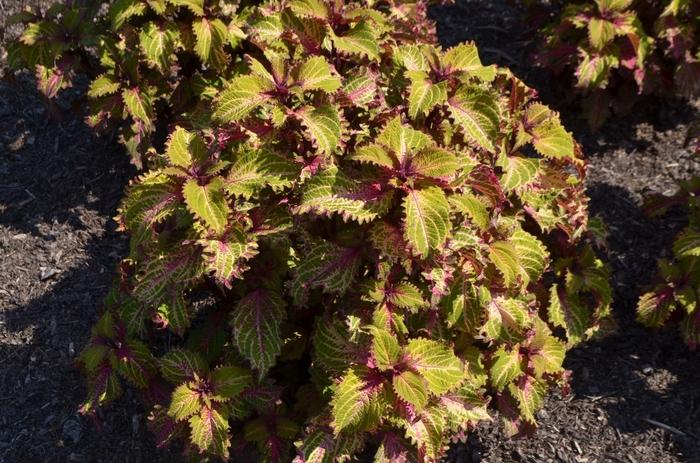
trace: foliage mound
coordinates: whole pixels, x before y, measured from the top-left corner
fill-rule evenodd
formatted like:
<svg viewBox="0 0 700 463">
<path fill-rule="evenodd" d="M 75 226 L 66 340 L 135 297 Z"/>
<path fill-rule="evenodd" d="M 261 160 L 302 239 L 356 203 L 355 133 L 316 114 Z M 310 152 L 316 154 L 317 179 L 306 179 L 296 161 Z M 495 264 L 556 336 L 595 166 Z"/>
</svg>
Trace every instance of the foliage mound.
<svg viewBox="0 0 700 463">
<path fill-rule="evenodd" d="M 667 212 L 670 207 L 683 206 L 687 208 L 688 216 L 688 226 L 677 236 L 673 245 L 673 259 L 660 259 L 658 265 L 658 275 L 652 287 L 640 297 L 637 309 L 637 319 L 646 326 L 656 328 L 677 323 L 684 341 L 694 351 L 700 343 L 700 308 L 698 298 L 700 286 L 700 177 L 695 177 L 680 184 L 679 191 L 672 197 L 657 196 L 649 198 L 646 209 L 651 216 L 660 216 Z M 700 121 L 696 121 L 691 127 L 688 134 L 687 142 L 700 156 Z"/>
<path fill-rule="evenodd" d="M 540 33 L 543 37 L 543 48 L 538 54 L 539 63 L 568 78 L 567 89 L 573 86 L 583 98 L 584 109 L 591 125 L 598 128 L 611 114 L 611 109 L 617 114 L 626 114 L 631 108 L 639 94 L 675 94 L 687 97 L 698 95 L 700 91 L 700 3 L 694 0 L 576 0 L 555 2 L 561 11 Z M 529 2 L 530 7 L 538 2 Z"/>
<path fill-rule="evenodd" d="M 506 70 L 482 65 L 473 43 L 444 50 L 437 46 L 424 3 L 294 0 L 247 7 L 196 0 L 117 0 L 104 17 L 97 15 L 94 29 L 77 27 L 93 14 L 90 8 L 67 9 L 30 23 L 14 53 L 20 65 L 38 65 L 41 86 L 52 95 L 96 53 L 102 65 L 90 88 L 92 122 L 127 119 L 122 138 L 135 154 L 145 153 L 148 170 L 130 184 L 117 221 L 131 236 L 130 253 L 119 266 L 117 279 L 80 360 L 90 383 L 83 413 L 92 413 L 121 394 L 125 383 L 141 392 L 159 446 L 181 441 L 187 454 L 257 461 L 334 462 L 372 451 L 375 462 L 437 461 L 450 441 L 489 417 L 488 404 L 499 409 L 513 435 L 534 429 L 535 414 L 550 386 L 565 386 L 564 351 L 596 333 L 609 311 L 611 294 L 607 271 L 584 240 L 588 220 L 581 150 L 551 110 L 536 101 L 536 94 Z M 151 146 L 158 125 L 169 134 L 163 147 Z M 55 27 L 71 31 L 66 42 L 53 41 Z"/>
</svg>

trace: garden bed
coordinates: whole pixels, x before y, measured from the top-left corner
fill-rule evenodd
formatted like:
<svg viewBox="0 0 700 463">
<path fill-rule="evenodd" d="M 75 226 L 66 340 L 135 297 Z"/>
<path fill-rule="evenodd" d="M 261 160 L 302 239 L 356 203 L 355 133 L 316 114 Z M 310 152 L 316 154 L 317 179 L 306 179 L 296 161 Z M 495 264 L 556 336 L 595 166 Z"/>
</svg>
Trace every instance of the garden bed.
<svg viewBox="0 0 700 463">
<path fill-rule="evenodd" d="M 74 366 L 75 358 L 86 342 L 117 262 L 126 252 L 126 237 L 116 231 L 112 219 L 129 178 L 136 174 L 115 139 L 95 137 L 72 108 L 81 91 L 69 91 L 61 100 L 63 120 L 50 119 L 29 78 L 13 86 L 0 82 L 0 366 L 0 463 L 27 461 L 62 462 L 104 462 L 173 461 L 174 454 L 156 450 L 146 427 L 147 417 L 129 393 L 104 412 L 99 428 L 76 413 L 85 392 L 83 379 Z M 639 209 L 645 194 L 673 192 L 676 181 L 700 172 L 700 165 L 683 146 L 686 126 L 698 109 L 678 102 L 643 101 L 632 116 L 609 123 L 604 130 L 593 135 L 577 117 L 577 107 L 558 107 L 556 98 L 543 91 L 544 100 L 560 110 L 568 126 L 583 143 L 590 162 L 588 182 L 592 213 L 601 216 L 610 228 L 608 256 L 615 290 L 614 312 L 619 326 L 606 337 L 570 352 L 566 365 L 572 372 L 572 392 L 567 396 L 553 395 L 539 414 L 540 430 L 529 440 L 507 440 L 497 419 L 472 434 L 467 445 L 455 445 L 451 462 L 700 462 L 700 354 L 688 351 L 674 332 L 655 335 L 634 323 L 633 310 L 643 285 L 653 278 L 656 257 L 667 255 L 673 237 L 683 225 L 683 213 L 676 211 L 663 220 L 648 220 Z M 505 1 L 472 1 L 433 9 L 442 43 L 447 46 L 466 40 L 476 40 L 485 62 L 507 65 L 530 84 L 545 90 L 549 77 L 529 68 L 527 31 L 521 29 L 520 12 Z"/>
</svg>

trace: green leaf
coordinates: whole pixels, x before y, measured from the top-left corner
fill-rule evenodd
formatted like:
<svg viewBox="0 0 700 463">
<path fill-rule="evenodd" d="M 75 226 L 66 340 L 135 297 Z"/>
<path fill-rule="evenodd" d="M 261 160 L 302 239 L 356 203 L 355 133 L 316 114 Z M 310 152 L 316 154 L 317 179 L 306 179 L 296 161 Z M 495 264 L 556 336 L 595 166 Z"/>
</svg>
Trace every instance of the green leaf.
<svg viewBox="0 0 700 463">
<path fill-rule="evenodd" d="M 509 384 L 508 389 L 515 399 L 522 417 L 526 421 L 532 423 L 536 422 L 535 414 L 542 406 L 547 389 L 546 383 L 532 378 L 528 377 L 517 384 Z"/>
<path fill-rule="evenodd" d="M 474 89 L 464 88 L 448 101 L 450 113 L 455 122 L 462 127 L 468 140 L 472 141 L 487 151 L 494 152 L 494 143 L 499 127 L 499 109 L 497 101 L 492 95 L 484 91 Z"/>
<path fill-rule="evenodd" d="M 291 284 L 291 295 L 297 305 L 305 305 L 308 293 L 312 288 L 322 288 L 324 293 L 335 293 L 342 296 L 354 281 L 361 259 L 361 250 L 357 248 L 345 248 L 324 242 L 309 249 L 307 253 L 296 268 L 296 274 Z"/>
<path fill-rule="evenodd" d="M 177 127 L 172 133 L 166 145 L 166 154 L 171 164 L 185 168 L 189 168 L 196 162 L 203 162 L 208 156 L 208 151 L 206 146 L 200 136 L 186 130 L 181 127 Z"/>
<path fill-rule="evenodd" d="M 374 143 L 372 144 L 358 147 L 355 152 L 349 155 L 346 159 L 357 161 L 363 163 L 368 163 L 389 169 L 394 169 L 397 167 L 395 158 L 389 153 L 379 144 Z"/>
<path fill-rule="evenodd" d="M 362 20 L 341 36 L 333 36 L 333 43 L 335 48 L 341 52 L 357 55 L 365 56 L 375 61 L 379 59 L 379 47 L 375 36 L 369 23 L 364 20 Z"/>
<path fill-rule="evenodd" d="M 265 92 L 273 90 L 274 84 L 268 80 L 257 76 L 246 75 L 234 78 L 230 83 L 227 89 L 222 92 L 216 104 L 213 117 L 223 123 L 230 122 L 234 122 L 244 118 L 253 110 L 269 98 Z"/>
<path fill-rule="evenodd" d="M 214 394 L 220 399 L 230 399 L 236 397 L 247 388 L 253 384 L 253 378 L 250 371 L 244 368 L 234 366 L 226 365 L 219 367 L 212 371 L 210 379 Z"/>
<path fill-rule="evenodd" d="M 395 336 L 394 336 L 385 330 L 376 328 L 372 330 L 373 337 L 372 348 L 372 354 L 378 368 L 383 371 L 387 370 L 394 365 L 397 361 L 401 352 L 401 349 Z"/>
<path fill-rule="evenodd" d="M 412 173 L 427 177 L 439 179 L 453 176 L 461 166 L 459 160 L 454 152 L 441 148 L 431 148 L 430 147 L 422 150 L 413 157 L 410 164 Z"/>
<path fill-rule="evenodd" d="M 495 75 L 494 71 L 484 67 L 479 57 L 478 48 L 472 41 L 468 43 L 462 43 L 447 50 L 444 54 L 442 60 L 445 67 L 450 71 L 456 70 L 473 74 L 488 80 L 491 75 Z"/>
<path fill-rule="evenodd" d="M 335 386 L 331 403 L 332 411 L 332 426 L 336 436 L 344 429 L 356 423 L 360 418 L 363 411 L 367 404 L 368 394 L 364 393 L 365 382 L 360 377 L 355 369 L 349 369 L 343 377 L 339 384 Z"/>
<path fill-rule="evenodd" d="M 500 179 L 501 185 L 504 191 L 508 192 L 527 185 L 534 180 L 537 175 L 540 165 L 540 161 L 536 159 L 519 156 L 506 156 L 502 166 L 504 172 Z"/>
<path fill-rule="evenodd" d="M 679 234 L 673 245 L 673 252 L 677 258 L 692 257 L 700 257 L 700 231 L 690 229 L 686 229 Z"/>
<path fill-rule="evenodd" d="M 228 287 L 231 287 L 231 281 L 235 278 L 243 278 L 243 274 L 248 268 L 245 264 L 246 261 L 254 257 L 258 252 L 258 246 L 256 241 L 240 228 L 234 226 L 223 236 L 219 239 L 203 239 L 198 241 L 203 247 L 203 252 L 207 258 L 207 269 L 212 272 L 218 281 Z"/>
<path fill-rule="evenodd" d="M 670 295 L 660 295 L 655 292 L 649 292 L 642 295 L 639 300 L 637 306 L 637 321 L 648 327 L 660 327 L 668 320 L 673 312 L 674 306 L 672 305 L 673 299 Z"/>
<path fill-rule="evenodd" d="M 122 27 L 125 22 L 134 16 L 139 16 L 143 15 L 146 9 L 146 4 L 138 0 L 118 0 L 110 7 L 110 14 L 112 29 L 116 31 Z"/>
<path fill-rule="evenodd" d="M 613 40 L 616 34 L 616 25 L 606 19 L 596 18 L 594 17 L 589 20 L 587 25 L 588 29 L 588 37 L 591 44 L 597 50 L 601 50 Z"/>
<path fill-rule="evenodd" d="M 341 85 L 341 81 L 329 63 L 321 56 L 316 56 L 310 58 L 299 66 L 295 74 L 295 81 L 300 85 L 303 90 L 321 90 L 328 93 L 332 93 L 339 89 Z"/>
<path fill-rule="evenodd" d="M 195 52 L 206 65 L 216 69 L 222 70 L 228 65 L 229 57 L 223 47 L 228 41 L 228 29 L 224 23 L 219 19 L 210 19 L 203 17 L 200 21 L 195 21 L 192 25 L 193 31 L 196 39 L 194 48 Z"/>
<path fill-rule="evenodd" d="M 521 274 L 517 251 L 515 247 L 512 243 L 505 241 L 495 241 L 489 245 L 489 257 L 499 271 L 503 275 L 505 286 L 511 286 L 517 282 L 517 277 Z"/>
<path fill-rule="evenodd" d="M 405 165 L 406 161 L 410 154 L 414 154 L 433 143 L 429 136 L 406 125 L 402 124 L 398 116 L 389 121 L 381 133 L 377 138 L 377 142 L 391 149 L 401 165 Z"/>
<path fill-rule="evenodd" d="M 514 246 L 521 270 L 520 274 L 523 278 L 525 285 L 539 280 L 549 261 L 549 254 L 545 246 L 534 236 L 518 228 L 509 239 Z"/>
<path fill-rule="evenodd" d="M 493 356 L 493 362 L 490 371 L 491 384 L 499 392 L 503 390 L 508 384 L 522 373 L 521 366 L 520 355 L 517 348 L 508 351 L 504 346 L 500 346 Z"/>
<path fill-rule="evenodd" d="M 190 326 L 190 322 L 187 303 L 182 294 L 175 294 L 166 302 L 165 302 L 158 307 L 157 312 L 160 317 L 170 330 L 179 336 L 183 337 L 187 328 Z"/>
<path fill-rule="evenodd" d="M 428 306 L 428 304 L 425 300 L 421 291 L 413 284 L 406 282 L 402 282 L 393 286 L 387 296 L 387 301 L 396 306 L 402 308 L 414 310 Z"/>
<path fill-rule="evenodd" d="M 412 368 L 416 369 L 427 382 L 429 390 L 436 395 L 441 395 L 459 386 L 466 376 L 463 364 L 450 347 L 441 342 L 427 339 L 412 339 L 406 348 L 406 352 L 409 357 L 409 363 Z"/>
<path fill-rule="evenodd" d="M 133 118 L 142 122 L 148 127 L 152 127 L 153 109 L 152 102 L 149 95 L 137 88 L 125 89 L 122 92 L 122 97 L 127 110 Z"/>
<path fill-rule="evenodd" d="M 91 82 L 88 92 L 88 96 L 92 98 L 97 98 L 117 93 L 121 86 L 120 82 L 115 77 L 108 75 L 101 75 Z"/>
<path fill-rule="evenodd" d="M 541 377 L 545 374 L 553 374 L 562 371 L 562 367 L 566 352 L 566 345 L 552 335 L 550 330 L 546 323 L 538 318 L 535 325 L 535 335 L 530 342 L 529 350 L 531 351 L 529 359 L 533 366 L 536 376 Z"/>
<path fill-rule="evenodd" d="M 434 186 L 416 190 L 409 190 L 403 200 L 404 218 L 404 237 L 418 255 L 426 257 L 430 250 L 441 246 L 445 241 L 451 230 L 451 224 L 449 218 L 449 206 L 445 194 L 441 188 Z"/>
<path fill-rule="evenodd" d="M 338 109 L 330 105 L 323 105 L 312 109 L 308 107 L 297 112 L 311 139 L 322 153 L 329 154 L 336 150 L 341 136 L 341 130 L 340 119 Z"/>
<path fill-rule="evenodd" d="M 202 376 L 207 370 L 207 365 L 204 359 L 197 353 L 183 349 L 177 348 L 170 351 L 159 359 L 159 368 L 164 378 L 168 381 L 174 384 L 179 384 L 185 381 L 193 380 L 197 376 Z"/>
<path fill-rule="evenodd" d="M 428 386 L 425 379 L 417 373 L 413 371 L 407 370 L 393 377 L 392 383 L 394 390 L 401 399 L 414 406 L 417 412 L 421 411 L 428 401 Z"/>
<path fill-rule="evenodd" d="M 420 115 L 425 115 L 429 112 L 436 106 L 444 104 L 447 99 L 447 87 L 445 81 L 435 84 L 426 76 L 425 78 L 413 80 L 410 87 L 409 100 L 409 110 L 408 114 L 411 119 L 415 119 Z"/>
<path fill-rule="evenodd" d="M 487 320 L 484 325 L 484 329 L 489 339 L 496 341 L 520 341 L 523 337 L 524 331 L 531 326 L 531 322 L 526 303 L 520 300 L 510 298 L 498 297 L 492 300 L 488 305 L 487 310 Z"/>
<path fill-rule="evenodd" d="M 258 370 L 258 375 L 261 380 L 274 365 L 282 347 L 281 325 L 286 318 L 286 304 L 276 292 L 263 289 L 259 289 L 242 298 L 237 305 L 231 319 L 234 341 L 238 349 L 245 358 L 249 360 L 252 367 Z"/>
<path fill-rule="evenodd" d="M 425 461 L 439 461 L 440 457 L 444 455 L 447 445 L 447 441 L 446 437 L 448 434 L 445 413 L 440 407 L 431 405 L 423 410 L 418 418 L 406 423 L 406 436 L 417 446 L 421 453 L 426 456 Z"/>
<path fill-rule="evenodd" d="M 373 198 L 377 194 L 367 186 L 354 181 L 345 176 L 337 167 L 332 167 L 313 176 L 305 185 L 299 206 L 295 212 L 301 214 L 312 212 L 316 214 L 329 216 L 335 213 L 339 214 L 346 221 L 350 219 L 363 223 L 374 220 L 381 210 L 382 203 Z"/>
<path fill-rule="evenodd" d="M 568 132 L 565 129 L 557 119 L 553 118 L 546 122 L 535 127 L 532 132 L 533 140 L 533 144 L 538 153 L 546 157 L 557 159 L 571 158 L 575 158 L 574 149 L 574 143 L 572 135 Z"/>
<path fill-rule="evenodd" d="M 198 391 L 191 388 L 190 383 L 186 384 L 182 384 L 175 389 L 172 395 L 171 402 L 168 411 L 168 415 L 179 421 L 185 420 L 199 411 L 201 406 L 200 399 L 200 394 Z"/>
<path fill-rule="evenodd" d="M 264 186 L 270 186 L 273 191 L 279 191 L 292 186 L 294 180 L 298 178 L 299 168 L 281 154 L 264 149 L 258 150 L 246 150 L 237 154 L 226 178 L 226 191 L 233 195 L 249 199 L 260 191 Z"/>
<path fill-rule="evenodd" d="M 168 0 L 168 2 L 176 6 L 182 6 L 186 7 L 193 13 L 198 16 L 202 16 L 204 13 L 203 6 L 204 8 L 204 0 Z"/>
<path fill-rule="evenodd" d="M 170 65 L 170 55 L 174 52 L 176 40 L 178 39 L 179 33 L 176 29 L 167 27 L 162 29 L 153 22 L 149 22 L 142 29 L 139 35 L 141 49 L 148 60 L 157 66 L 161 71 L 165 71 Z"/>
<path fill-rule="evenodd" d="M 589 325 L 589 314 L 587 310 L 574 295 L 569 295 L 555 284 L 550 291 L 550 297 L 548 309 L 548 315 L 551 323 L 555 326 L 564 328 L 570 345 L 575 345 L 584 338 Z"/>
<path fill-rule="evenodd" d="M 192 443 L 202 451 L 210 452 L 226 460 L 229 454 L 230 439 L 228 434 L 229 426 L 227 417 L 216 410 L 204 406 L 199 414 L 193 416 L 189 421 L 191 432 L 190 438 Z"/>
<path fill-rule="evenodd" d="M 188 208 L 197 218 L 202 220 L 209 228 L 219 234 L 223 233 L 226 227 L 228 215 L 230 211 L 228 204 L 224 195 L 224 183 L 222 177 L 214 177 L 207 185 L 200 185 L 197 180 L 191 179 L 186 182 L 183 188 L 183 193 L 185 202 Z"/>
<path fill-rule="evenodd" d="M 463 194 L 453 195 L 449 197 L 449 202 L 453 207 L 454 209 L 470 218 L 473 223 L 482 230 L 485 230 L 489 228 L 491 219 L 486 204 L 476 196 L 470 193 L 461 193 Z"/>
</svg>

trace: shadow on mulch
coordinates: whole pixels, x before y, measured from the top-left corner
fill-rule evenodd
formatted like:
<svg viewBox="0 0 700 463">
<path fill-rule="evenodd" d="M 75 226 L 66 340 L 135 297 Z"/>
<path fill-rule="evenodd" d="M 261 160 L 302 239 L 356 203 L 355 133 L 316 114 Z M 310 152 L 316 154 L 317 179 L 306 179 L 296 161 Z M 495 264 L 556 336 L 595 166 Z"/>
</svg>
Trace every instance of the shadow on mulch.
<svg viewBox="0 0 700 463">
<path fill-rule="evenodd" d="M 89 338 L 91 328 L 113 277 L 115 265 L 127 250 L 125 236 L 115 230 L 114 216 L 127 181 L 136 173 L 114 140 L 95 137 L 79 117 L 71 115 L 60 121 L 49 119 L 32 81 L 22 79 L 16 87 L 0 82 L 0 365 L 0 462 L 38 461 L 45 462 L 134 462 L 155 459 L 154 443 L 145 428 L 145 415 L 129 392 L 104 414 L 101 429 L 97 430 L 92 422 L 76 413 L 86 394 L 84 378 L 75 367 L 75 359 Z M 70 91 L 60 100 L 67 115 L 71 114 L 70 102 L 79 92 Z"/>
</svg>

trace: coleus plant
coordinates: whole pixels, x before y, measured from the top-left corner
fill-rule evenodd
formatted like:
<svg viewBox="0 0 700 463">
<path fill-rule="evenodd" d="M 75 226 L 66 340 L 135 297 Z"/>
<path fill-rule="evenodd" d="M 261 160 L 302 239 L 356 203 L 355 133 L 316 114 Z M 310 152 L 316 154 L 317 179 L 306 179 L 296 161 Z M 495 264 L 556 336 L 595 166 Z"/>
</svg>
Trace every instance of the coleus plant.
<svg viewBox="0 0 700 463">
<path fill-rule="evenodd" d="M 233 0 L 212 1 L 198 0 L 115 0 L 103 2 L 68 1 L 53 5 L 44 13 L 28 10 L 14 16 L 9 23 L 22 23 L 26 27 L 18 39 L 7 44 L 9 66 L 14 69 L 28 69 L 35 72 L 39 89 L 49 101 L 57 96 L 60 90 L 71 87 L 77 75 L 87 74 L 90 79 L 88 123 L 99 131 L 115 125 L 118 129 L 121 141 L 128 150 L 137 166 L 142 166 L 142 157 L 157 139 L 154 135 L 159 128 L 167 132 L 167 126 L 183 119 L 206 124 L 205 111 L 224 80 L 235 74 L 240 56 L 239 44 L 244 37 L 241 26 L 252 2 Z"/>
<path fill-rule="evenodd" d="M 658 195 L 648 199 L 646 209 L 650 216 L 660 216 L 674 206 L 685 206 L 688 211 L 688 226 L 676 238 L 673 245 L 673 259 L 659 259 L 657 277 L 651 288 L 640 297 L 637 309 L 637 319 L 647 327 L 659 328 L 665 325 L 675 324 L 679 326 L 682 337 L 688 346 L 694 350 L 700 345 L 700 305 L 698 299 L 698 292 L 700 288 L 700 203 L 698 199 L 700 192 L 700 177 L 696 177 L 681 183 L 678 193 L 670 197 Z M 690 128 L 687 142 L 700 156 L 700 121 L 696 121 Z"/>
<path fill-rule="evenodd" d="M 588 215 L 583 180 L 586 172 L 579 147 L 561 124 L 558 115 L 536 100 L 536 93 L 504 69 L 482 65 L 473 43 L 444 50 L 437 46 L 428 18 L 406 21 L 406 14 L 424 15 L 424 5 L 307 0 L 263 4 L 251 10 L 243 27 L 245 56 L 238 71 L 214 94 L 206 125 L 183 124 L 173 128 L 162 151 L 149 150 L 150 170 L 131 183 L 117 220 L 131 236 L 130 250 L 81 359 L 90 386 L 82 412 L 89 413 L 120 395 L 124 381 L 141 391 L 159 446 L 183 439 L 185 452 L 197 456 L 304 463 L 346 461 L 371 450 L 375 462 L 438 461 L 451 437 L 459 437 L 488 416 L 489 403 L 499 409 L 512 435 L 535 429 L 535 414 L 551 386 L 565 386 L 564 351 L 595 334 L 609 313 L 611 295 L 607 270 L 585 242 Z"/>
<path fill-rule="evenodd" d="M 597 128 L 611 115 L 611 109 L 622 115 L 630 110 L 640 93 L 695 95 L 700 89 L 700 62 L 698 34 L 700 23 L 700 6 L 692 0 L 587 0 L 560 2 L 561 11 L 552 22 L 542 29 L 543 43 L 542 50 L 537 53 L 538 63 L 560 75 L 571 77 L 571 85 L 582 95 L 586 115 L 592 127 Z"/>
</svg>

